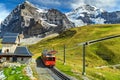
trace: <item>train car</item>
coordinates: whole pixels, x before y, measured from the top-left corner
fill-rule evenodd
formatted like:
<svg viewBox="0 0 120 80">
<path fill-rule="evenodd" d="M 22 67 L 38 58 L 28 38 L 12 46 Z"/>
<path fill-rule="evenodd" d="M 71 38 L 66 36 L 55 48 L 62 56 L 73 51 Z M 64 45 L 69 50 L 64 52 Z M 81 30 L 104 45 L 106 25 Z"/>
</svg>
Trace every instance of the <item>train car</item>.
<svg viewBox="0 0 120 80">
<path fill-rule="evenodd" d="M 55 54 L 58 52 L 54 50 L 50 51 L 44 50 L 42 53 L 41 58 L 45 66 L 50 67 L 51 67 L 55 66 L 56 60 Z"/>
</svg>

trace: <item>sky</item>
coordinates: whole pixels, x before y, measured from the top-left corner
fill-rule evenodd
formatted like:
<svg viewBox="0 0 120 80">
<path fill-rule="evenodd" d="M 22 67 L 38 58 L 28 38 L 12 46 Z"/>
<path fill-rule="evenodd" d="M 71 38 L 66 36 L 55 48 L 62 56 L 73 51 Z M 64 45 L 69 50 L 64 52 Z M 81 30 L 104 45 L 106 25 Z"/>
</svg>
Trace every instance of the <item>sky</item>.
<svg viewBox="0 0 120 80">
<path fill-rule="evenodd" d="M 63 12 L 68 12 L 84 4 L 87 4 L 95 6 L 98 8 L 100 8 L 110 12 L 115 11 L 120 11 L 120 5 L 119 7 L 120 1 L 120 0 L 27 0 L 36 6 L 40 8 L 48 9 L 50 8 L 54 8 L 59 10 Z M 0 22 L 5 19 L 6 16 L 19 4 L 20 4 L 26 0 L 0 0 Z"/>
</svg>

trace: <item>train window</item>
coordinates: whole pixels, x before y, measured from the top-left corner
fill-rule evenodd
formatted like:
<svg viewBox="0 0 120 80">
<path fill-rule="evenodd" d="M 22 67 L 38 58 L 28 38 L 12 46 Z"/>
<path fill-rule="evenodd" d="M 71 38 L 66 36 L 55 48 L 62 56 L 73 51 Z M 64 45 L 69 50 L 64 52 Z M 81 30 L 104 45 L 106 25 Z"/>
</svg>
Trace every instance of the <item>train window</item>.
<svg viewBox="0 0 120 80">
<path fill-rule="evenodd" d="M 53 56 L 53 61 L 55 61 L 55 58 Z"/>
<path fill-rule="evenodd" d="M 46 59 L 49 61 L 55 61 L 55 58 L 54 57 L 50 57 Z"/>
</svg>

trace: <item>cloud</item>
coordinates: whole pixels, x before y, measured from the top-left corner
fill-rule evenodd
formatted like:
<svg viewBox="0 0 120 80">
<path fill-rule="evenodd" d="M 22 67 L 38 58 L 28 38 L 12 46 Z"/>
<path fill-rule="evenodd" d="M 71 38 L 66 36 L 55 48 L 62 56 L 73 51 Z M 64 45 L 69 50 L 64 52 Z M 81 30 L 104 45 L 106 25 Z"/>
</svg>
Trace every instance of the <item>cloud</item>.
<svg viewBox="0 0 120 80">
<path fill-rule="evenodd" d="M 71 7 L 70 6 L 73 1 L 74 0 L 28 0 L 35 5 L 37 5 L 37 7 L 47 9 L 54 8 L 64 12 L 70 11 L 71 9 Z"/>
<path fill-rule="evenodd" d="M 5 18 L 6 17 L 8 16 L 9 12 L 5 7 L 5 5 L 0 3 L 0 24 L 2 20 L 3 21 Z"/>
<path fill-rule="evenodd" d="M 51 5 L 60 5 L 60 1 L 58 0 L 31 0 L 31 2 L 35 2 L 42 5 L 46 6 Z"/>
<path fill-rule="evenodd" d="M 85 4 L 84 1 L 85 0 L 74 0 L 74 2 L 70 4 L 71 6 L 71 8 L 75 9 L 84 4 Z"/>
<path fill-rule="evenodd" d="M 87 4 L 95 6 L 99 8 L 106 9 L 106 10 L 112 8 L 116 7 L 118 3 L 119 0 L 75 0 L 73 1 L 75 2 L 71 3 L 71 7 L 74 9 L 80 6 L 80 5 Z"/>
<path fill-rule="evenodd" d="M 40 6 L 38 7 L 52 8 L 61 9 L 59 10 L 64 10 L 65 12 L 65 10 L 69 11 L 69 10 L 77 8 L 82 5 L 85 4 L 87 4 L 95 6 L 98 8 L 101 8 L 108 11 L 113 11 L 120 10 L 119 4 L 120 2 L 120 0 L 31 0 L 29 1 L 38 5 Z"/>
</svg>

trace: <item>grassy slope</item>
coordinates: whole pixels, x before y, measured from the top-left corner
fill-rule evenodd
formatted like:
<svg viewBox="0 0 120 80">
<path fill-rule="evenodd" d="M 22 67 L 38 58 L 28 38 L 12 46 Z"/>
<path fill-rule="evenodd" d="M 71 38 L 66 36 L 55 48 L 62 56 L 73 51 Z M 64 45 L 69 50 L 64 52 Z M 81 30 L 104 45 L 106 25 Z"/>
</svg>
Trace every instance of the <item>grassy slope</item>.
<svg viewBox="0 0 120 80">
<path fill-rule="evenodd" d="M 120 25 L 118 24 L 114 25 L 94 25 L 86 26 L 78 28 L 74 28 L 66 31 L 62 33 L 57 37 L 49 39 L 45 39 L 36 44 L 29 46 L 29 48 L 34 55 L 34 58 L 36 58 L 39 56 L 40 56 L 41 51 L 46 48 L 48 49 L 52 49 L 53 48 L 58 51 L 58 54 L 56 54 L 57 58 L 57 60 L 56 67 L 57 67 L 62 71 L 70 75 L 72 75 L 78 78 L 79 79 L 81 79 L 82 65 L 82 47 L 78 45 L 79 43 L 91 40 L 102 38 L 108 36 L 120 34 Z M 88 46 L 87 45 L 86 54 L 86 62 L 87 68 L 86 72 L 88 77 L 94 80 L 98 79 L 102 80 L 106 79 L 107 80 L 119 80 L 120 78 L 120 73 L 119 69 L 105 68 L 107 69 L 95 69 L 95 67 L 100 66 L 107 65 L 116 64 L 120 63 L 119 58 L 120 60 L 120 45 L 119 47 L 120 42 L 120 38 L 116 38 L 114 39 L 108 40 L 101 42 Z M 63 65 L 63 47 L 64 43 L 66 46 L 66 65 Z M 113 73 L 115 74 L 112 74 Z"/>
</svg>

